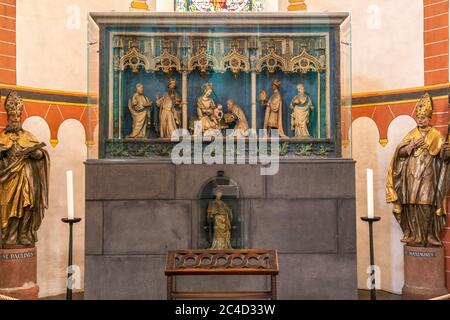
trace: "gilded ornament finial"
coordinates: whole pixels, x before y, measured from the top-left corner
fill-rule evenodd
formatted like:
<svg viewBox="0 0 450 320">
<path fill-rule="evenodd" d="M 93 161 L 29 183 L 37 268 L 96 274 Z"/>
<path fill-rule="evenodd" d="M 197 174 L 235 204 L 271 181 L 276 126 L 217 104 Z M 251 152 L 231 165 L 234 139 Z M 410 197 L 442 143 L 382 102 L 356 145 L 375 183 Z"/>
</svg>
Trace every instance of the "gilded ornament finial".
<svg viewBox="0 0 450 320">
<path fill-rule="evenodd" d="M 305 4 L 305 0 L 289 0 L 290 5 L 288 7 L 288 11 L 307 11 L 307 5 Z"/>
<path fill-rule="evenodd" d="M 383 147 L 385 147 L 388 143 L 388 139 L 386 138 L 382 138 L 384 139 L 379 139 L 379 144 Z"/>
<path fill-rule="evenodd" d="M 142 10 L 149 11 L 149 5 L 147 4 L 147 0 L 133 0 L 130 5 L 130 10 Z"/>
<path fill-rule="evenodd" d="M 433 107 L 431 98 L 429 94 L 425 93 L 416 105 L 416 114 L 418 117 L 421 116 L 425 116 L 429 118 L 431 118 L 433 113 Z"/>
<path fill-rule="evenodd" d="M 51 139 L 50 142 L 51 146 L 54 148 L 58 145 L 59 141 L 58 139 Z"/>
</svg>

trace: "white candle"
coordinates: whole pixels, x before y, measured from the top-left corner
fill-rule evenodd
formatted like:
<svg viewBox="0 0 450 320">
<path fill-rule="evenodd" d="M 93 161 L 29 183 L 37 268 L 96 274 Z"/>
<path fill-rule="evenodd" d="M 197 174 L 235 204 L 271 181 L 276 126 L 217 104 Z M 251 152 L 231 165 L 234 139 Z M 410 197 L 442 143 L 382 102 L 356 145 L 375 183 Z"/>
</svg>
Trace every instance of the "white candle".
<svg viewBox="0 0 450 320">
<path fill-rule="evenodd" d="M 368 216 L 369 218 L 373 218 L 374 216 L 374 203 L 373 184 L 373 170 L 371 169 L 367 169 L 367 204 Z"/>
<path fill-rule="evenodd" d="M 67 203 L 68 215 L 68 219 L 74 219 L 74 207 L 73 188 L 73 173 L 72 171 L 68 171 L 66 172 L 67 180 Z"/>
</svg>

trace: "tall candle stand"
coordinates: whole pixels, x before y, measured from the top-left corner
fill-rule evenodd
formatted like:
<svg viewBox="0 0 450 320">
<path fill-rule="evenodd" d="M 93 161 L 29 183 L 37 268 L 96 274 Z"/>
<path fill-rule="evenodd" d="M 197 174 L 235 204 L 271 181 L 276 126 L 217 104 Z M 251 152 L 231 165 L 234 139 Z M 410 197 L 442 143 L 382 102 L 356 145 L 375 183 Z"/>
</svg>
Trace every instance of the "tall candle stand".
<svg viewBox="0 0 450 320">
<path fill-rule="evenodd" d="M 73 245 L 73 224 L 75 224 L 81 221 L 83 219 L 79 218 L 74 218 L 70 219 L 68 218 L 64 218 L 63 217 L 62 222 L 69 224 L 69 240 L 68 261 L 68 266 L 67 283 L 66 300 L 72 300 L 72 274 L 73 276 L 72 267 Z"/>
<path fill-rule="evenodd" d="M 370 266 L 371 270 L 370 275 L 371 282 L 370 295 L 370 299 L 372 300 L 376 300 L 376 293 L 375 272 L 374 252 L 373 239 L 373 223 L 381 220 L 381 217 L 361 217 L 361 220 L 368 222 L 369 226 L 369 232 L 370 254 Z"/>
</svg>

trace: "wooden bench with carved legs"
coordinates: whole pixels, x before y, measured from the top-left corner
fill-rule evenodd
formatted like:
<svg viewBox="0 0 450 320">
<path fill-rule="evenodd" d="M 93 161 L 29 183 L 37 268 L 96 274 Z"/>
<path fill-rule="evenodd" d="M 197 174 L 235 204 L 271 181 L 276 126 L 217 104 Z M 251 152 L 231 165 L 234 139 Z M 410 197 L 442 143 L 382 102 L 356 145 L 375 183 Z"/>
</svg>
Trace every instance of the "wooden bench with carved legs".
<svg viewBox="0 0 450 320">
<path fill-rule="evenodd" d="M 277 300 L 277 276 L 279 272 L 277 250 L 251 249 L 209 250 L 195 249 L 197 250 L 183 250 L 169 251 L 167 256 L 165 272 L 167 279 L 167 300 L 180 299 L 189 299 L 198 298 L 202 299 L 213 298 L 240 298 L 255 299 L 259 298 Z M 236 275 L 263 275 L 271 277 L 271 286 L 269 291 L 203 291 L 199 292 L 183 291 L 176 291 L 175 284 L 175 276 L 195 276 L 197 275 L 221 276 Z"/>
</svg>

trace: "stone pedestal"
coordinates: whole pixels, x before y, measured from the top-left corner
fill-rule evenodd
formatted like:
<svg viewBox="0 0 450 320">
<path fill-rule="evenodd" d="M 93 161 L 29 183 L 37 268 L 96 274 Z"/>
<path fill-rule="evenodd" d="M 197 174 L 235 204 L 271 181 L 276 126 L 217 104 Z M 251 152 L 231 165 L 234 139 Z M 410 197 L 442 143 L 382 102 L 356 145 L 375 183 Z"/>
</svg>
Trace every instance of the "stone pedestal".
<svg viewBox="0 0 450 320">
<path fill-rule="evenodd" d="M 27 300 L 38 299 L 38 295 L 39 289 L 36 283 L 37 281 L 37 252 L 35 247 L 31 248 L 9 249 L 0 249 L 0 294 L 6 295 L 14 298 Z"/>
<path fill-rule="evenodd" d="M 443 247 L 413 247 L 405 245 L 404 248 L 404 269 L 405 283 L 403 289 L 403 299 L 428 299 L 447 294 L 448 291 L 445 285 L 445 272 L 444 249 Z"/>
</svg>

